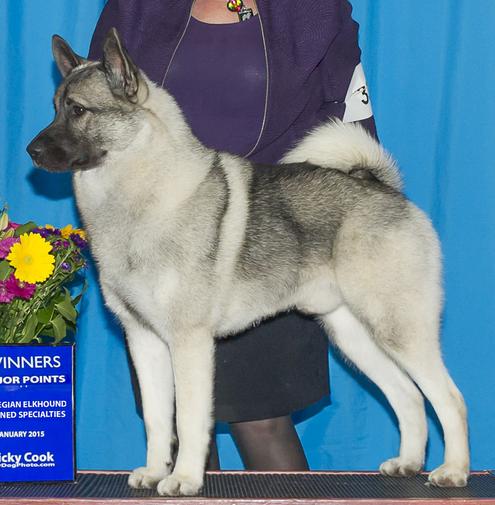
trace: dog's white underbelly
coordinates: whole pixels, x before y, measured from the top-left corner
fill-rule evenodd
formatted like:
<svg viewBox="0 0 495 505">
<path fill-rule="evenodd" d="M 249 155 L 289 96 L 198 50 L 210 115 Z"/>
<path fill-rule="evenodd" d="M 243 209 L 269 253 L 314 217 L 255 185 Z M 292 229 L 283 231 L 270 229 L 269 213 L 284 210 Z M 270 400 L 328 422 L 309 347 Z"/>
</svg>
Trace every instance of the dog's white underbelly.
<svg viewBox="0 0 495 505">
<path fill-rule="evenodd" d="M 274 315 L 282 311 L 291 308 L 282 303 L 276 306 L 272 305 L 262 305 L 250 300 L 236 300 L 226 306 L 221 318 L 216 323 L 215 332 L 215 336 L 220 337 L 224 337 L 236 334 L 250 327 L 254 326 L 264 319 Z"/>
<path fill-rule="evenodd" d="M 276 295 L 272 292 L 260 289 L 255 283 L 242 283 L 233 287 L 228 296 L 224 296 L 224 300 L 228 300 L 217 313 L 221 314 L 215 329 L 216 336 L 225 336 L 235 334 L 245 329 L 256 325 L 261 321 L 282 312 L 295 309 L 310 315 L 321 316 L 332 312 L 344 303 L 342 295 L 329 269 L 322 268 L 315 271 L 313 278 L 306 280 L 293 289 L 289 289 L 283 294 Z"/>
</svg>

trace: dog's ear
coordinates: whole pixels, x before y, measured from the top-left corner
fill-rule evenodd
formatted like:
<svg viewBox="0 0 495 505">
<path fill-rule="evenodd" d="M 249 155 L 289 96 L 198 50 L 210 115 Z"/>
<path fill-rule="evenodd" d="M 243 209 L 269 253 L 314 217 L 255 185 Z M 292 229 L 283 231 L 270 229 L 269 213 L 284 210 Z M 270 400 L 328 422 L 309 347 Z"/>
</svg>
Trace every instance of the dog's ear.
<svg viewBox="0 0 495 505">
<path fill-rule="evenodd" d="M 57 35 L 53 35 L 52 40 L 52 50 L 55 61 L 61 74 L 64 78 L 76 67 L 86 62 L 86 59 L 78 55 L 72 50 L 67 42 L 61 37 Z"/>
<path fill-rule="evenodd" d="M 108 82 L 113 93 L 116 95 L 126 99 L 133 103 L 138 103 L 141 99 L 143 92 L 139 88 L 145 86 L 144 82 L 140 79 L 139 70 L 134 64 L 121 42 L 120 38 L 116 29 L 112 28 L 107 35 L 103 47 L 103 63 Z"/>
</svg>

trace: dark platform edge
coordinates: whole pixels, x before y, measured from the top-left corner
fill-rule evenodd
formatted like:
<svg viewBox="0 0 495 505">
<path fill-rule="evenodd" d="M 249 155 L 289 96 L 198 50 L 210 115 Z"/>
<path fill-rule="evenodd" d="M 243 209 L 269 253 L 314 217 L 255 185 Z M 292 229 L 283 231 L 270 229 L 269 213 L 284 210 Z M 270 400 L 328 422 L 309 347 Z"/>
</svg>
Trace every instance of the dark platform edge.
<svg viewBox="0 0 495 505">
<path fill-rule="evenodd" d="M 400 505 L 425 503 L 431 505 L 457 504 L 470 505 L 495 505 L 495 475 L 492 471 L 472 472 L 467 488 L 447 489 L 437 488 L 427 485 L 427 473 L 411 478 L 394 478 L 382 476 L 376 472 L 323 471 L 305 472 L 250 472 L 234 471 L 208 472 L 201 497 L 171 498 L 159 497 L 154 490 L 132 490 L 127 485 L 128 471 L 80 471 L 76 483 L 50 483 L 46 484 L 20 483 L 0 483 L 0 504 L 33 505 L 38 503 L 64 505 L 72 503 L 93 505 L 115 503 L 134 505 L 165 503 L 172 504 L 231 504 L 241 505 L 274 503 L 281 505 L 310 503 L 332 505 L 356 504 L 363 505 L 374 505 L 380 503 Z"/>
</svg>

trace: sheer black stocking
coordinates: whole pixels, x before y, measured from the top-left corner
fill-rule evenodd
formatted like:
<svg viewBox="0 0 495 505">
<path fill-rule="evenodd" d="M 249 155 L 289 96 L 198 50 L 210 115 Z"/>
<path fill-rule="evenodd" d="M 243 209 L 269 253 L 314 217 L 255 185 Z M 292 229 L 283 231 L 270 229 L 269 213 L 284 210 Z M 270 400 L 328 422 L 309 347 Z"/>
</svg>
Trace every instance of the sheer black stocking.
<svg viewBox="0 0 495 505">
<path fill-rule="evenodd" d="M 243 461 L 246 470 L 267 471 L 303 471 L 309 469 L 304 451 L 290 416 L 284 416 L 275 418 L 246 422 L 230 423 L 230 430 Z M 210 445 L 210 451 L 207 463 L 207 470 L 220 470 L 218 451 L 214 435 Z"/>
<path fill-rule="evenodd" d="M 284 416 L 275 418 L 254 421 L 234 423 L 230 423 L 230 429 L 244 464 L 246 470 L 269 471 L 287 470 L 292 471 L 301 471 L 308 470 L 308 464 L 300 441 L 290 416 Z"/>
<path fill-rule="evenodd" d="M 212 438 L 210 444 L 210 449 L 208 459 L 207 458 L 206 470 L 211 471 L 216 471 L 220 470 L 218 450 L 215 437 L 215 433 L 213 431 Z"/>
</svg>

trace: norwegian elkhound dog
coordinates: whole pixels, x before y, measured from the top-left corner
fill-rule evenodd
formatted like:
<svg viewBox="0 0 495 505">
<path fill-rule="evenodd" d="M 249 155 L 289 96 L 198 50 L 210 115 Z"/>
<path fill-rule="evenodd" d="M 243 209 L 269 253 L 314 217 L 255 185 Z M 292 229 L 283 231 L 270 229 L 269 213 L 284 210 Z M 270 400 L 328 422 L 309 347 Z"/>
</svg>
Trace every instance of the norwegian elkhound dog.
<svg viewBox="0 0 495 505">
<path fill-rule="evenodd" d="M 258 165 L 232 155 L 206 148 L 193 136 L 172 96 L 151 82 L 131 61 L 114 29 L 105 40 L 103 62 L 88 61 L 75 54 L 61 37 L 53 37 L 53 54 L 64 79 L 55 95 L 56 117 L 27 147 L 35 165 L 54 171 L 72 170 L 77 204 L 88 233 L 106 303 L 122 322 L 140 383 L 148 445 L 146 466 L 132 471 L 128 483 L 135 488 L 156 486 L 161 495 L 192 495 L 201 490 L 211 431 L 215 337 L 225 337 L 279 312 L 294 309 L 313 315 L 324 325 L 336 347 L 382 389 L 397 415 L 401 434 L 400 455 L 384 462 L 379 469 L 388 476 L 407 476 L 420 472 L 424 461 L 427 427 L 421 390 L 434 407 L 444 431 L 446 461 L 428 477 L 437 486 L 465 486 L 470 469 L 465 402 L 443 364 L 439 344 L 439 320 L 442 302 L 440 247 L 429 218 L 402 195 L 400 177 L 394 163 L 377 142 L 358 126 L 332 122 L 314 130 L 277 166 Z M 174 405 L 179 446 L 175 465 L 171 458 L 174 434 Z"/>
</svg>

